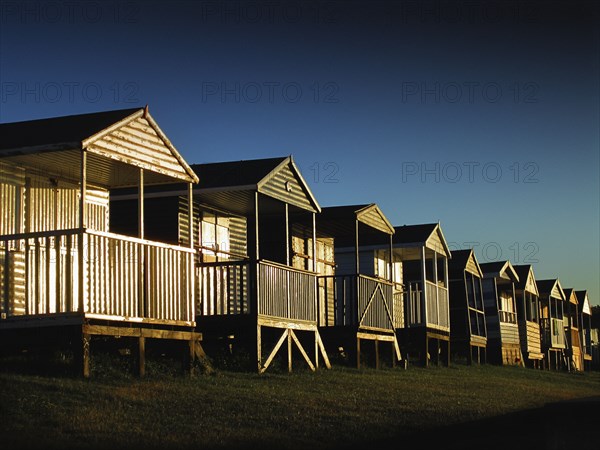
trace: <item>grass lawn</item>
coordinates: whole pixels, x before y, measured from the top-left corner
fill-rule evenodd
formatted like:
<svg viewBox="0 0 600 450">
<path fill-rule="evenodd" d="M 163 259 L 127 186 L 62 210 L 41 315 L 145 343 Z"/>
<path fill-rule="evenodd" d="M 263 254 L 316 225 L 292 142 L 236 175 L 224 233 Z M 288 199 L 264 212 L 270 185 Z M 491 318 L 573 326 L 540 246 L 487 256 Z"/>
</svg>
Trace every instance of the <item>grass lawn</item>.
<svg viewBox="0 0 600 450">
<path fill-rule="evenodd" d="M 448 368 L 360 370 L 339 367 L 314 373 L 302 370 L 292 373 L 268 373 L 261 375 L 224 371 L 188 378 L 150 370 L 146 379 L 138 379 L 122 373 L 94 376 L 91 380 L 0 370 L 0 395 L 2 447 L 8 449 L 28 447 L 83 448 L 303 448 L 404 448 L 410 443 L 442 445 L 446 448 L 562 448 L 559 443 L 578 444 L 578 448 L 594 447 L 596 431 L 585 431 L 588 418 L 597 424 L 599 401 L 543 406 L 549 403 L 600 395 L 600 372 L 558 373 L 520 368 L 487 366 L 475 367 L 456 365 Z M 572 428 L 584 428 L 584 434 L 576 435 Z"/>
</svg>

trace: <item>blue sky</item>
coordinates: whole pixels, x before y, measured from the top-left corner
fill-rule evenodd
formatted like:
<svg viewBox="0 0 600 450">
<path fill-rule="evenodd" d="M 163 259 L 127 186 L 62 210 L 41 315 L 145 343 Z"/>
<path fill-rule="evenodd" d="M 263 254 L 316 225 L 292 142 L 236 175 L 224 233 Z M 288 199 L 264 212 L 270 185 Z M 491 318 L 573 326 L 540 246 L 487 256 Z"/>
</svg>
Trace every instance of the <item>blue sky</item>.
<svg viewBox="0 0 600 450">
<path fill-rule="evenodd" d="M 508 259 L 518 264 L 534 263 L 537 278 L 560 277 L 563 286 L 589 290 L 593 304 L 600 304 L 600 167 L 599 60 L 598 9 L 593 2 L 374 1 L 168 2 L 0 1 L 0 121 L 5 122 L 148 105 L 153 116 L 189 163 L 259 158 L 292 154 L 322 206 L 376 202 L 395 225 L 440 221 L 452 249 L 473 246 L 480 262 Z"/>
</svg>

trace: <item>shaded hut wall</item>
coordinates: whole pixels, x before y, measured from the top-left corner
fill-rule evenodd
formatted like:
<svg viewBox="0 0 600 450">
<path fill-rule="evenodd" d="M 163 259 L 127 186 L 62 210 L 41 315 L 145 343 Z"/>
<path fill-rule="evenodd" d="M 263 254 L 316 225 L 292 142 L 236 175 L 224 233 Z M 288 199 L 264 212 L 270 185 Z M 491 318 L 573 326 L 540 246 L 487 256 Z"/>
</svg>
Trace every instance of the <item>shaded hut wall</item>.
<svg viewBox="0 0 600 450">
<path fill-rule="evenodd" d="M 178 208 L 178 202 L 176 197 L 165 197 L 163 198 L 146 198 L 144 201 L 144 238 L 150 240 L 174 244 L 181 244 L 178 234 L 178 224 L 177 220 Z M 118 200 L 111 202 L 110 228 L 112 232 L 134 237 L 139 237 L 138 220 L 138 200 Z"/>
<path fill-rule="evenodd" d="M 356 274 L 356 254 L 354 248 L 347 248 L 343 249 L 335 249 L 336 275 L 352 275 Z M 370 276 L 376 276 L 375 268 L 376 264 L 374 250 L 359 250 L 359 273 Z"/>
<path fill-rule="evenodd" d="M 468 303 L 466 286 L 464 278 L 458 278 L 458 277 L 449 281 L 450 326 L 452 331 L 451 336 L 452 340 L 459 342 L 469 340 L 470 334 L 469 323 L 467 318 L 468 312 Z"/>
</svg>

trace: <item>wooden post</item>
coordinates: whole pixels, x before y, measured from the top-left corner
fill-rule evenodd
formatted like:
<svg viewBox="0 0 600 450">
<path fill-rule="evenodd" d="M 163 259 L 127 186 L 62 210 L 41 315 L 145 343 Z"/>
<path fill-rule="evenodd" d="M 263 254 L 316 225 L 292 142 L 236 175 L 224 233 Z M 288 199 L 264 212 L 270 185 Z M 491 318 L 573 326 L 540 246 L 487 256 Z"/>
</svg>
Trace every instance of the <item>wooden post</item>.
<svg viewBox="0 0 600 450">
<path fill-rule="evenodd" d="M 85 262 L 84 253 L 84 232 L 86 225 L 86 220 L 85 209 L 87 190 L 87 152 L 84 148 L 81 155 L 81 182 L 80 191 L 79 214 L 79 226 L 80 230 L 78 236 L 78 302 L 76 310 L 79 312 L 83 312 L 85 307 L 84 302 L 84 297 L 85 293 L 84 286 L 84 266 Z"/>
<path fill-rule="evenodd" d="M 136 358 L 138 373 L 139 377 L 145 377 L 145 337 L 143 336 L 138 337 L 137 356 L 137 360 Z"/>
<path fill-rule="evenodd" d="M 359 273 L 360 268 L 359 263 L 359 221 L 355 219 L 355 273 L 357 276 L 360 272 Z"/>
<path fill-rule="evenodd" d="M 390 253 L 389 262 L 389 279 L 392 283 L 395 281 L 394 276 L 394 272 L 393 267 L 394 269 L 393 254 L 393 235 L 389 234 L 389 255 Z"/>
<path fill-rule="evenodd" d="M 194 226 L 195 224 L 193 210 L 193 185 L 190 183 L 188 183 L 188 211 L 189 233 L 189 247 L 194 250 L 195 234 Z"/>
<path fill-rule="evenodd" d="M 261 342 L 262 338 L 261 337 L 261 324 L 257 325 L 257 337 L 256 341 L 257 347 L 257 361 L 258 373 L 260 374 L 262 370 L 262 361 Z"/>
<path fill-rule="evenodd" d="M 360 339 L 357 335 L 356 350 L 357 366 L 357 370 L 361 368 L 361 344 Z"/>
<path fill-rule="evenodd" d="M 450 326 L 450 315 L 449 292 L 449 282 L 448 265 L 448 261 L 447 257 L 443 257 L 444 271 L 444 285 L 446 289 L 446 300 L 448 303 L 446 308 L 446 322 L 449 328 Z M 480 284 L 480 293 L 482 293 L 482 287 Z"/>
<path fill-rule="evenodd" d="M 319 335 L 318 333 L 318 329 L 315 329 L 314 335 L 315 339 L 314 341 L 315 357 L 315 368 L 318 369 L 319 367 L 319 354 L 318 339 Z"/>
<path fill-rule="evenodd" d="M 428 313 L 427 309 L 427 305 L 428 297 L 427 299 L 426 278 L 426 261 L 425 246 L 421 246 L 421 268 L 422 290 L 422 294 L 421 296 L 423 304 L 421 309 L 423 310 L 422 317 L 422 321 L 424 317 L 424 322 L 423 326 L 426 328 L 429 321 Z"/>
<path fill-rule="evenodd" d="M 4 297 L 3 299 L 4 303 L 4 314 L 5 318 L 10 317 L 10 309 L 9 311 L 10 303 L 9 301 L 10 297 L 10 284 L 9 286 L 10 279 L 9 275 L 10 271 L 10 259 L 9 261 L 10 254 L 9 250 L 10 246 L 8 241 L 5 241 L 4 269 L 3 280 L 2 280 L 4 292 L 3 291 Z M 29 258 L 25 257 L 26 261 Z M 24 290 L 27 291 L 27 289 Z"/>
<path fill-rule="evenodd" d="M 376 369 L 379 369 L 380 367 L 379 348 L 379 341 L 376 337 L 375 342 L 375 363 Z"/>
<path fill-rule="evenodd" d="M 433 253 L 433 266 L 435 290 L 436 320 L 436 324 L 438 325 L 440 324 L 439 309 L 440 311 L 439 297 L 438 272 L 437 257 L 437 253 L 435 250 Z"/>
<path fill-rule="evenodd" d="M 440 358 L 440 354 L 441 350 L 440 345 L 440 340 L 438 337 L 436 340 L 435 338 L 436 344 L 436 366 L 439 366 Z"/>
<path fill-rule="evenodd" d="M 138 234 L 139 238 L 144 239 L 144 231 L 145 233 L 144 226 L 144 170 L 140 168 L 139 171 L 138 197 Z"/>
<path fill-rule="evenodd" d="M 259 193 L 255 191 L 255 202 L 254 206 L 255 224 L 255 255 L 257 262 L 260 258 L 259 245 Z"/>
<path fill-rule="evenodd" d="M 429 365 L 429 339 L 428 337 L 427 332 L 425 329 L 425 333 L 424 352 L 424 357 L 423 355 L 424 363 L 424 367 L 426 367 L 426 369 Z"/>
<path fill-rule="evenodd" d="M 312 216 L 312 248 L 313 258 L 312 271 L 316 273 L 318 269 L 317 258 L 317 252 L 316 219 L 316 215 L 313 211 Z M 314 286 L 315 294 L 315 304 L 316 322 L 317 328 L 321 321 L 321 306 L 319 296 L 319 291 L 318 280 L 319 279 L 315 278 Z M 317 336 L 315 337 L 316 367 L 318 369 L 318 353 Z M 327 293 L 325 291 L 324 302 L 327 298 Z M 327 285 L 327 281 L 325 281 L 325 286 Z M 315 334 L 317 335 L 318 331 L 315 331 Z"/>
<path fill-rule="evenodd" d="M 81 338 L 81 346 L 79 350 L 82 353 L 80 358 L 82 366 L 82 374 L 84 378 L 90 378 L 90 335 L 86 333 L 82 333 Z"/>
<path fill-rule="evenodd" d="M 291 331 L 289 328 L 287 331 L 288 361 L 288 372 L 291 373 L 292 371 L 292 336 Z"/>
<path fill-rule="evenodd" d="M 255 287 L 254 291 L 254 306 L 257 317 L 260 313 L 259 305 L 260 303 L 259 299 L 260 297 L 260 275 L 259 262 L 260 258 L 259 243 L 259 193 L 255 191 L 255 202 L 254 206 L 255 224 L 255 251 L 254 274 Z M 259 349 L 259 370 L 261 370 L 260 362 L 260 347 Z M 259 339 L 260 337 L 260 326 L 259 328 Z M 252 306 L 252 297 L 250 303 Z M 260 339 L 258 345 L 260 346 Z"/>
<path fill-rule="evenodd" d="M 284 203 L 285 215 L 285 229 L 286 251 L 286 265 L 290 266 L 290 243 L 289 222 L 289 207 L 288 203 Z"/>
<path fill-rule="evenodd" d="M 189 375 L 189 376 L 193 376 L 194 374 L 194 364 L 196 356 L 196 345 L 197 345 L 196 341 L 193 336 L 192 339 L 188 342 L 189 348 L 189 350 L 188 348 L 189 354 L 189 364 L 187 368 L 186 368 Z"/>
</svg>

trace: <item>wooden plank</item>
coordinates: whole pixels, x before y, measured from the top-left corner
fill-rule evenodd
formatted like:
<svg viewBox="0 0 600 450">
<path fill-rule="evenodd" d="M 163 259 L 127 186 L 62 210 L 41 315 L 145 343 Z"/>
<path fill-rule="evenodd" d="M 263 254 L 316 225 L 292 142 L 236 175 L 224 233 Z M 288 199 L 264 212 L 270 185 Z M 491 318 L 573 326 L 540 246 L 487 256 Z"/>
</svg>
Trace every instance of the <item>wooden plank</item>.
<svg viewBox="0 0 600 450">
<path fill-rule="evenodd" d="M 260 369 L 260 373 L 264 373 L 267 369 L 282 345 L 286 340 L 289 334 L 290 329 L 289 331 L 288 329 L 284 330 L 280 338 L 273 349 L 271 353 L 265 362 L 264 367 L 263 365 Z"/>
<path fill-rule="evenodd" d="M 135 327 L 122 327 L 106 325 L 88 324 L 84 324 L 83 329 L 84 333 L 90 335 L 114 336 L 121 337 L 141 337 L 155 339 L 182 340 L 202 340 L 202 334 L 194 331 L 186 331 L 170 330 Z"/>
<path fill-rule="evenodd" d="M 314 371 L 316 370 L 315 366 L 311 361 L 303 347 L 297 337 L 293 330 L 289 330 L 289 334 L 297 346 L 300 352 L 304 358 L 311 370 Z"/>
<path fill-rule="evenodd" d="M 296 330 L 313 331 L 317 329 L 317 326 L 315 322 L 304 321 L 294 320 L 287 320 L 279 318 L 261 315 L 258 315 L 257 322 L 261 325 L 266 326 L 274 328 L 287 328 Z"/>
</svg>

